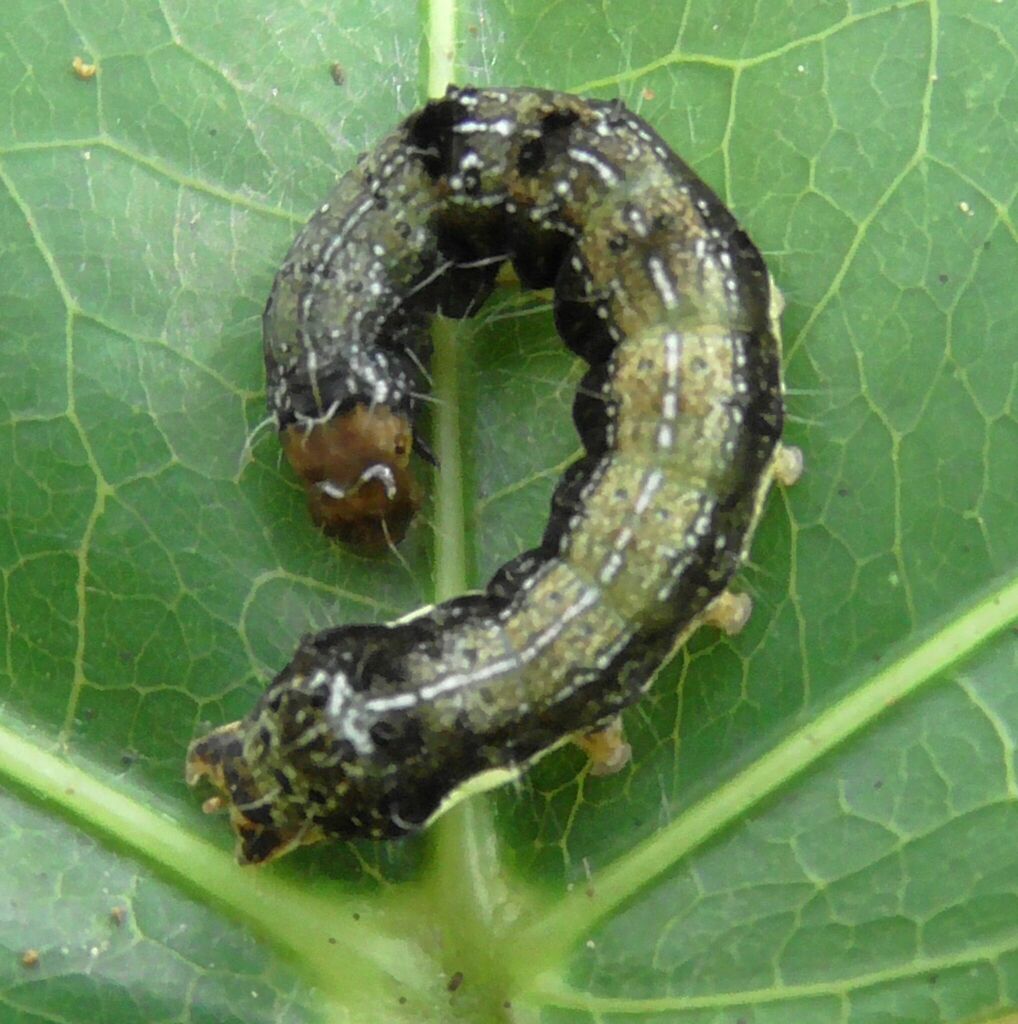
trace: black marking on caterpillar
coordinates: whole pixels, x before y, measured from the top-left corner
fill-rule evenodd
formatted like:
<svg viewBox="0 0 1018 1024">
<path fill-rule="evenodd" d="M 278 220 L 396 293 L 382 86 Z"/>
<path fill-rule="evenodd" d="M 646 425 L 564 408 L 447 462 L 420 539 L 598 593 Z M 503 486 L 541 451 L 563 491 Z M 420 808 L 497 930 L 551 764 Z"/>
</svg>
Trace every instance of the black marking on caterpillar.
<svg viewBox="0 0 1018 1024">
<path fill-rule="evenodd" d="M 526 287 L 555 286 L 555 325 L 568 346 L 591 365 L 573 407 L 585 453 L 559 481 L 541 544 L 501 567 L 483 592 L 447 601 L 388 625 L 346 625 L 306 637 L 249 715 L 193 742 L 186 761 L 189 783 L 207 776 L 219 791 L 206 809 L 229 807 L 241 862 L 262 862 L 318 838 L 393 838 L 421 829 L 459 788 L 487 772 L 516 771 L 565 738 L 581 735 L 599 771 L 617 770 L 629 757 L 616 716 L 646 690 L 660 664 L 704 620 L 737 630 L 748 614 L 749 600 L 725 590 L 743 560 L 772 477 L 795 478 L 799 453 L 778 445 L 784 419 L 776 304 L 762 257 L 725 207 L 649 126 L 622 105 L 542 90 L 451 88 L 401 124 L 347 174 L 301 232 L 279 272 L 263 317 L 269 401 L 288 458 L 305 481 L 315 522 L 345 540 L 369 547 L 401 536 L 421 500 L 408 465 L 413 449 L 424 450 L 414 428 L 426 383 L 430 314 L 471 315 L 490 292 L 501 263 L 509 259 Z"/>
</svg>

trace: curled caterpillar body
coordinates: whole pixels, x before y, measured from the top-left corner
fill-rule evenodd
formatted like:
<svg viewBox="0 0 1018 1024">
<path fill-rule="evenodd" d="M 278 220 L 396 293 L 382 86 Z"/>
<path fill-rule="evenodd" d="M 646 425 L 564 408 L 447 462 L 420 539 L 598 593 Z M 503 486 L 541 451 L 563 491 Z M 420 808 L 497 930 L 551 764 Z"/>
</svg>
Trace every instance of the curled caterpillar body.
<svg viewBox="0 0 1018 1024">
<path fill-rule="evenodd" d="M 557 485 L 542 543 L 502 566 L 482 593 L 447 601 L 393 624 L 341 626 L 306 638 L 248 716 L 195 741 L 187 756 L 188 781 L 208 777 L 221 793 L 208 804 L 230 809 L 241 862 L 261 862 L 317 838 L 398 837 L 423 827 L 458 786 L 491 769 L 516 769 L 572 734 L 598 734 L 586 743 L 602 770 L 617 770 L 628 754 L 615 719 L 646 690 L 660 664 L 689 631 L 708 618 L 734 629 L 749 609 L 725 590 L 742 561 L 773 476 L 795 476 L 795 458 L 779 445 L 783 416 L 780 349 L 769 278 L 762 257 L 721 202 L 644 121 L 621 105 L 542 90 L 452 88 L 402 123 L 342 179 L 296 240 L 276 279 L 263 319 L 269 402 L 290 460 L 307 484 L 315 521 L 342 538 L 370 546 L 401 537 L 421 499 L 408 467 L 430 351 L 427 329 L 430 315 L 470 316 L 492 290 L 500 264 L 509 259 L 525 287 L 555 287 L 555 323 L 566 344 L 590 365 L 573 407 L 585 452 Z"/>
</svg>

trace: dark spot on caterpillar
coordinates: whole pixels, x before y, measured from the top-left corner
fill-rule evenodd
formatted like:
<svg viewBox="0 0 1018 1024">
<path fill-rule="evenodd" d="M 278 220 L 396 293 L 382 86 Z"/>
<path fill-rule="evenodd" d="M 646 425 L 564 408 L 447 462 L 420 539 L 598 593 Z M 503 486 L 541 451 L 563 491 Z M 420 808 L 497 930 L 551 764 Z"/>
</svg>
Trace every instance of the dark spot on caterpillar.
<svg viewBox="0 0 1018 1024">
<path fill-rule="evenodd" d="M 409 465 L 412 453 L 431 455 L 417 428 L 431 348 L 426 328 L 431 314 L 471 316 L 491 291 L 500 265 L 510 259 L 524 287 L 555 286 L 554 322 L 565 343 L 589 364 L 573 404 L 573 419 L 585 450 L 556 486 L 541 543 L 501 566 L 483 591 L 448 600 L 386 625 L 345 625 L 307 636 L 249 714 L 193 742 L 187 756 L 187 781 L 209 780 L 217 791 L 204 808 L 229 811 L 240 861 L 258 864 L 318 839 L 395 838 L 418 830 L 488 768 L 517 771 L 570 735 L 589 753 L 592 775 L 619 771 L 630 756 L 617 715 L 640 697 L 675 646 L 703 622 L 735 632 L 749 615 L 749 600 L 726 589 L 743 560 L 772 478 L 792 481 L 802 467 L 796 450 L 780 448 L 783 408 L 776 304 L 762 257 L 725 207 L 648 124 L 615 101 L 592 101 L 541 89 L 450 89 L 401 124 L 340 181 L 293 243 L 263 313 L 268 402 L 288 458 L 305 485 L 313 519 L 323 530 L 361 548 L 380 548 L 401 539 L 422 499 Z"/>
<path fill-rule="evenodd" d="M 399 731 L 397 727 L 393 722 L 383 720 L 374 723 L 369 729 L 369 733 L 373 742 L 377 745 L 382 746 L 390 743 L 399 736 Z"/>
<path fill-rule="evenodd" d="M 510 224 L 507 231 L 507 248 L 512 255 L 513 267 L 522 285 L 527 288 L 542 289 L 554 285 L 572 240 L 571 235 L 555 226 L 531 221 L 521 222 L 516 221 Z"/>
<path fill-rule="evenodd" d="M 473 315 L 493 291 L 502 260 L 488 258 L 493 249 L 497 251 L 501 239 L 499 230 L 485 232 L 479 236 L 464 236 L 462 226 L 448 221 L 441 221 L 435 225 L 435 244 L 439 259 L 447 266 L 446 270 L 425 286 L 418 288 L 411 301 L 412 308 L 439 312 L 448 317 L 459 318 Z"/>
<path fill-rule="evenodd" d="M 293 789 L 290 783 L 289 779 L 285 773 L 278 769 L 273 769 L 273 776 L 280 789 L 285 795 L 289 796 L 293 794 Z"/>
<path fill-rule="evenodd" d="M 517 161 L 517 171 L 524 176 L 532 176 L 542 169 L 545 163 L 545 149 L 543 140 L 539 137 L 524 144 L 521 148 Z"/>
<path fill-rule="evenodd" d="M 412 155 L 419 159 L 429 176 L 433 179 L 452 172 L 458 163 L 457 155 L 459 151 L 453 131 L 454 127 L 466 118 L 466 108 L 456 99 L 444 99 L 430 102 L 417 114 L 411 116 L 406 123 L 406 142 Z"/>
<path fill-rule="evenodd" d="M 576 110 L 566 109 L 553 111 L 541 120 L 539 136 L 524 143 L 517 158 L 517 170 L 523 177 L 531 177 L 544 169 L 551 160 L 564 154 L 568 147 L 568 130 L 580 119 Z"/>
</svg>

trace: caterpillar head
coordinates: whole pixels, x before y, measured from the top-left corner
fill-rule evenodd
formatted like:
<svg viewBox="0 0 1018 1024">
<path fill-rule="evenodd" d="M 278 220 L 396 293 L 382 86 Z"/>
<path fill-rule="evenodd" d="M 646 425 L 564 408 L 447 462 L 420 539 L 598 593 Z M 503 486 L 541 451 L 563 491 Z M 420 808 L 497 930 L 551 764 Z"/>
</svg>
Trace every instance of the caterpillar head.
<svg viewBox="0 0 1018 1024">
<path fill-rule="evenodd" d="M 393 658 L 417 637 L 422 627 L 348 626 L 305 637 L 290 664 L 275 677 L 249 714 L 192 742 L 186 758 L 186 781 L 193 786 L 206 779 L 217 792 L 204 805 L 205 812 L 228 811 L 237 842 L 237 860 L 243 864 L 263 864 L 294 849 L 324 839 L 393 838 L 420 830 L 447 790 L 447 772 L 436 772 L 418 717 L 406 712 L 413 695 L 401 689 L 401 673 Z"/>
<path fill-rule="evenodd" d="M 203 809 L 207 814 L 228 810 L 231 825 L 236 837 L 236 859 L 242 865 L 265 864 L 300 846 L 319 841 L 323 836 L 311 820 L 294 805 L 277 799 L 271 788 L 268 792 L 245 754 L 245 722 L 236 721 L 223 726 L 196 740 L 189 747 L 186 759 L 185 779 L 191 787 L 206 778 L 218 792 L 203 803 Z"/>
<path fill-rule="evenodd" d="M 421 503 L 421 491 L 408 466 L 414 442 L 412 424 L 402 415 L 385 406 L 358 405 L 325 421 L 291 425 L 283 430 L 281 440 L 288 459 L 305 484 L 312 521 L 331 536 L 364 550 L 380 550 L 401 540 Z"/>
</svg>

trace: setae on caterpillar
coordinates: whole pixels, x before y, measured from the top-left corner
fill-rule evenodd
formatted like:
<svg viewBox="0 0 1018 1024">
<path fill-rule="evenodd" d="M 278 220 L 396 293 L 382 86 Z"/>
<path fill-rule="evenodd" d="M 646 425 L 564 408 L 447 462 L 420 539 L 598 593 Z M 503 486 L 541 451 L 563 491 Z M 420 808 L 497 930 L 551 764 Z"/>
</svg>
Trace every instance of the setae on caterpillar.
<svg viewBox="0 0 1018 1024">
<path fill-rule="evenodd" d="M 449 600 L 387 625 L 342 625 L 305 638 L 248 715 L 193 742 L 187 755 L 188 783 L 207 777 L 219 791 L 205 809 L 229 808 L 241 863 L 259 863 L 321 838 L 393 838 L 421 829 L 457 789 L 489 770 L 518 769 L 566 738 L 580 738 L 600 772 L 616 770 L 629 759 L 617 715 L 645 692 L 662 662 L 700 623 L 711 622 L 734 633 L 749 615 L 749 599 L 725 589 L 744 558 L 772 478 L 793 482 L 802 466 L 798 450 L 780 446 L 783 412 L 777 297 L 760 254 L 723 204 L 646 123 L 623 106 L 535 88 L 451 88 L 403 122 L 344 176 L 295 241 L 276 279 L 263 317 L 269 405 L 288 458 L 306 485 L 312 516 L 323 530 L 366 548 L 401 538 L 421 499 L 408 465 L 412 450 L 428 455 L 414 427 L 426 382 L 430 315 L 469 316 L 483 303 L 507 259 L 526 288 L 554 287 L 555 325 L 566 344 L 590 365 L 574 402 L 573 417 L 585 451 L 557 484 L 542 542 L 499 568 L 483 592 Z"/>
</svg>

